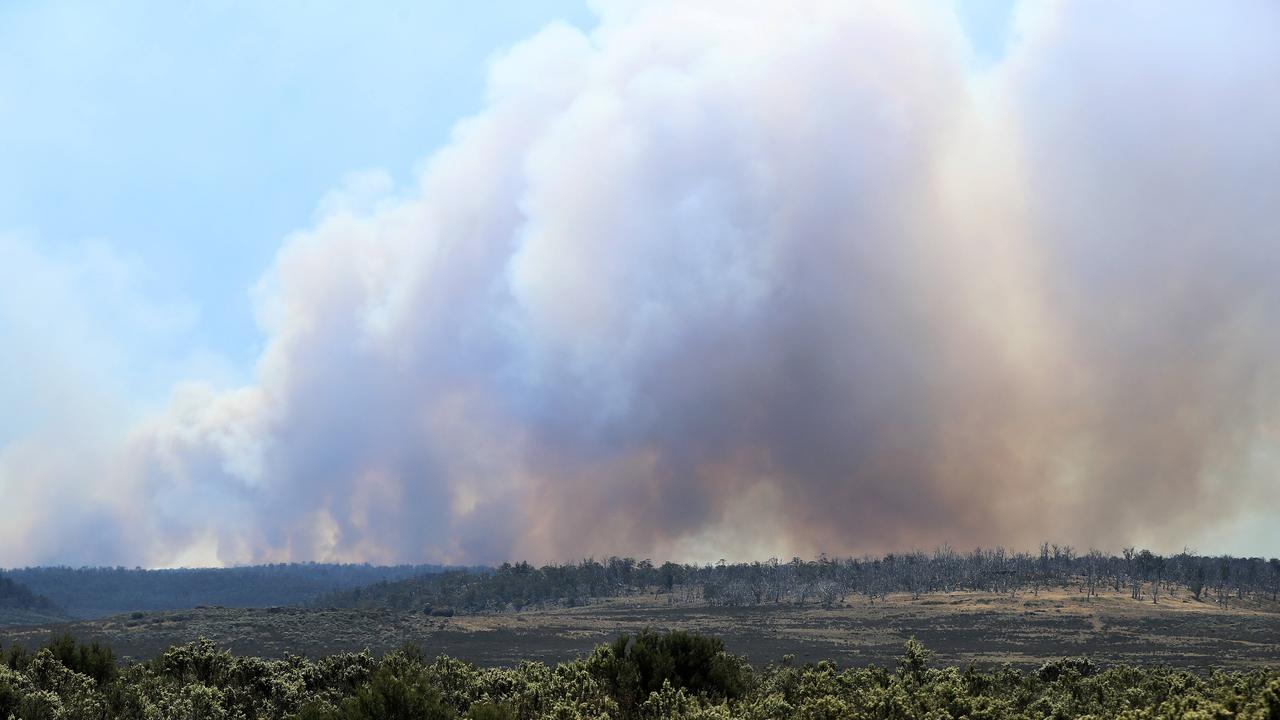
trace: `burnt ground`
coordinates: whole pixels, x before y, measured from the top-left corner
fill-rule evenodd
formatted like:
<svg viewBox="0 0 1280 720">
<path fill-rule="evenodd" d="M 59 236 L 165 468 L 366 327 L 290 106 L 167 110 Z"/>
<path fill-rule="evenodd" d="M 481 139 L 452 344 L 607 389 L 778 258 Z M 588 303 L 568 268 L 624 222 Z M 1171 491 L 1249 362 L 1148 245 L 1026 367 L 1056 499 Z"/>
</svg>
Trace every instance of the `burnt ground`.
<svg viewBox="0 0 1280 720">
<path fill-rule="evenodd" d="M 280 608 L 247 610 L 214 608 L 126 615 L 92 621 L 0 628 L 0 642 L 36 646 L 51 635 L 67 631 L 79 638 L 104 640 L 121 655 L 139 659 L 151 657 L 170 645 L 207 637 L 237 653 L 277 657 L 290 653 L 311 656 L 368 649 L 380 653 L 410 642 L 424 647 L 429 654 L 445 654 L 485 665 L 511 664 L 522 660 L 561 661 L 581 655 L 620 633 L 647 627 L 693 630 L 723 638 L 729 650 L 762 665 L 792 654 L 798 662 L 830 660 L 841 666 L 892 665 L 907 638 L 916 637 L 937 653 L 938 663 L 1031 666 L 1053 658 L 1087 655 L 1102 663 L 1166 664 L 1196 669 L 1280 667 L 1280 609 L 1271 604 L 1226 609 L 1187 598 L 1162 598 L 1160 604 L 1131 600 L 1123 593 L 1087 600 L 1073 593 L 1009 596 L 960 593 L 920 598 L 896 597 L 871 605 L 861 599 L 846 606 L 829 609 L 787 606 L 728 608 L 666 603 L 665 597 L 617 599 L 588 606 L 502 614 L 441 618 L 406 612 Z"/>
</svg>

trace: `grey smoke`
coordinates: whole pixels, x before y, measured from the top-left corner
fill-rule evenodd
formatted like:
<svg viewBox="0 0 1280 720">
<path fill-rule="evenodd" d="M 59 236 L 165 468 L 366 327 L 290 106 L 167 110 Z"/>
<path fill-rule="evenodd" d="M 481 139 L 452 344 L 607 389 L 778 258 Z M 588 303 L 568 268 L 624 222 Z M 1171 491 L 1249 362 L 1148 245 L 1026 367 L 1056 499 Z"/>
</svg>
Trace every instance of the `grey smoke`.
<svg viewBox="0 0 1280 720">
<path fill-rule="evenodd" d="M 938 544 L 1030 546 L 1044 538 L 1108 547 L 1140 542 L 1176 550 L 1244 522 L 1274 488 L 1280 413 L 1280 141 L 1280 47 L 1275 3 L 1050 3 L 1021 9 L 1018 39 L 1001 65 L 975 72 L 956 18 L 937 4 L 815 2 L 605 4 L 592 34 L 554 25 L 508 53 L 493 68 L 488 108 L 457 126 L 452 143 L 431 158 L 417 186 L 396 191 L 368 175 L 326 201 L 322 219 L 286 241 L 258 293 L 266 347 L 251 386 L 223 392 L 197 382 L 177 389 L 169 411 L 139 426 L 108 462 L 122 499 L 102 522 L 119 530 L 121 560 L 164 563 L 183 557 L 235 562 L 293 559 L 488 562 L 518 557 L 552 561 L 601 552 L 697 560 L 777 554 L 858 553 Z M 1254 550 L 1275 534 L 1238 541 Z"/>
</svg>

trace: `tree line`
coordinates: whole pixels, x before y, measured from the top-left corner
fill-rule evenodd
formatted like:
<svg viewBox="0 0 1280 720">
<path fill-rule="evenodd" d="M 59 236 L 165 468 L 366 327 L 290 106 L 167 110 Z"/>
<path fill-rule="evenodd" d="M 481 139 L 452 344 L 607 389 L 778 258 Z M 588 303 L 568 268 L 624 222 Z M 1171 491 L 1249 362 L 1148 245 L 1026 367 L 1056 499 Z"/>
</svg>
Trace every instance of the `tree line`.
<svg viewBox="0 0 1280 720">
<path fill-rule="evenodd" d="M 1005 664 L 985 671 L 974 667 L 933 667 L 930 651 L 912 639 L 893 668 L 840 669 L 828 661 L 797 665 L 789 659 L 758 669 L 726 651 L 720 640 L 685 632 L 644 631 L 598 647 L 583 658 L 552 666 L 533 661 L 506 668 L 483 668 L 445 657 L 430 658 L 413 645 L 377 658 L 364 651 L 311 659 L 292 657 L 275 661 L 233 655 L 205 640 L 173 647 L 148 662 L 119 664 L 109 648 L 64 637 L 35 652 L 0 648 L 0 718 L 35 720 L 177 719 L 208 720 L 255 718 L 266 720 L 610 720 L 740 720 L 877 718 L 998 719 L 1101 717 L 1270 719 L 1280 717 L 1280 669 L 1198 675 L 1165 667 L 1116 666 L 1105 669 L 1086 659 L 1053 660 L 1028 673 Z"/>
<path fill-rule="evenodd" d="M 875 557 L 779 561 L 693 565 L 615 557 L 536 567 L 526 562 L 506 563 L 497 568 L 449 571 L 386 582 L 320 596 L 311 605 L 325 607 L 384 608 L 434 613 L 515 611 L 551 605 L 570 606 L 605 598 L 650 593 L 674 602 L 697 602 L 733 606 L 779 604 L 835 606 L 859 600 L 874 603 L 893 593 L 909 593 L 914 599 L 926 594 L 969 591 L 1017 595 L 1054 589 L 1075 591 L 1089 598 L 1105 593 L 1123 593 L 1134 599 L 1158 603 L 1164 598 L 1181 597 L 1228 606 L 1241 602 L 1280 603 L 1280 559 L 1203 556 L 1188 550 L 1172 556 L 1128 548 L 1118 555 L 1045 543 L 1035 552 L 1011 552 L 999 547 L 962 553 L 945 546 L 928 553 L 917 551 Z"/>
<path fill-rule="evenodd" d="M 278 605 L 300 605 L 320 595 L 388 580 L 427 575 L 445 569 L 437 565 L 376 566 L 365 564 L 289 563 L 225 568 L 175 569 L 151 569 L 116 567 L 30 567 L 5 571 L 8 581 L 24 586 L 33 594 L 42 596 L 74 617 L 90 618 L 135 611 L 193 608 L 200 605 L 235 607 L 262 607 Z"/>
</svg>

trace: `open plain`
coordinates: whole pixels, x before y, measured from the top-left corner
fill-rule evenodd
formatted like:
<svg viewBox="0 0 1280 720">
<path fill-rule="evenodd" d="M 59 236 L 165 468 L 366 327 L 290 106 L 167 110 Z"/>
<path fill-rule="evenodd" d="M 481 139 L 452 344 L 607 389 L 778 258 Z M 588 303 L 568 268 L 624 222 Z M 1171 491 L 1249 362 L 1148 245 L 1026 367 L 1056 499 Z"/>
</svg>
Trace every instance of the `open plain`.
<svg viewBox="0 0 1280 720">
<path fill-rule="evenodd" d="M 914 598 L 904 593 L 872 604 L 861 598 L 833 608 L 785 605 L 725 607 L 694 603 L 670 603 L 664 594 L 616 598 L 587 605 L 505 613 L 435 617 L 417 611 L 281 608 L 249 609 L 207 608 L 127 614 L 96 620 L 0 628 L 0 641 L 33 647 L 61 632 L 106 642 L 122 655 L 143 660 L 172 645 L 205 637 L 237 653 L 277 657 L 290 653 L 315 657 L 336 652 L 368 650 L 381 653 L 409 643 L 420 645 L 431 655 L 443 654 L 485 665 L 510 665 L 522 660 L 561 661 L 578 656 L 622 633 L 649 627 L 693 630 L 725 639 L 728 649 L 760 665 L 793 656 L 798 663 L 826 659 L 845 666 L 892 665 L 907 639 L 914 637 L 936 652 L 939 663 L 1033 666 L 1054 658 L 1085 655 L 1101 663 L 1166 664 L 1194 669 L 1280 667 L 1280 606 L 1268 601 L 1228 607 L 1184 597 L 1162 598 L 1159 603 L 1130 599 L 1126 593 L 1107 593 L 1091 599 L 1070 591 L 1010 596 L 985 593 L 950 593 Z"/>
</svg>

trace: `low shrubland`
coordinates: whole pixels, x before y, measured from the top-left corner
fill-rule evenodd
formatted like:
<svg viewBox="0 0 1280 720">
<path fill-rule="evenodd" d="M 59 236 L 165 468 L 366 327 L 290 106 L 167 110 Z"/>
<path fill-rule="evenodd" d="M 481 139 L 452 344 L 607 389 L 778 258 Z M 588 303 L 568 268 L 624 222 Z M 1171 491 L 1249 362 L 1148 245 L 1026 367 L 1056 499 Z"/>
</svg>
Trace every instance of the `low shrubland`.
<svg viewBox="0 0 1280 720">
<path fill-rule="evenodd" d="M 786 661 L 757 669 L 725 651 L 719 640 L 690 633 L 643 631 L 600 646 L 582 658 L 552 666 L 531 661 L 505 668 L 482 668 L 446 657 L 430 658 L 411 645 L 378 658 L 366 652 L 335 655 L 313 660 L 297 657 L 275 660 L 236 656 L 205 640 L 174 647 L 148 662 L 118 665 L 108 648 L 63 637 L 32 653 L 11 647 L 0 654 L 0 717 L 27 720 L 98 718 L 265 718 L 321 720 L 440 718 L 511 720 L 526 718 L 714 719 L 959 718 L 1280 718 L 1280 670 L 1199 674 L 1162 667 L 1098 666 L 1087 659 L 1058 659 L 1027 673 L 1010 667 L 932 667 L 928 650 L 912 640 L 894 667 L 839 668 L 828 662 L 799 665 Z"/>
</svg>

